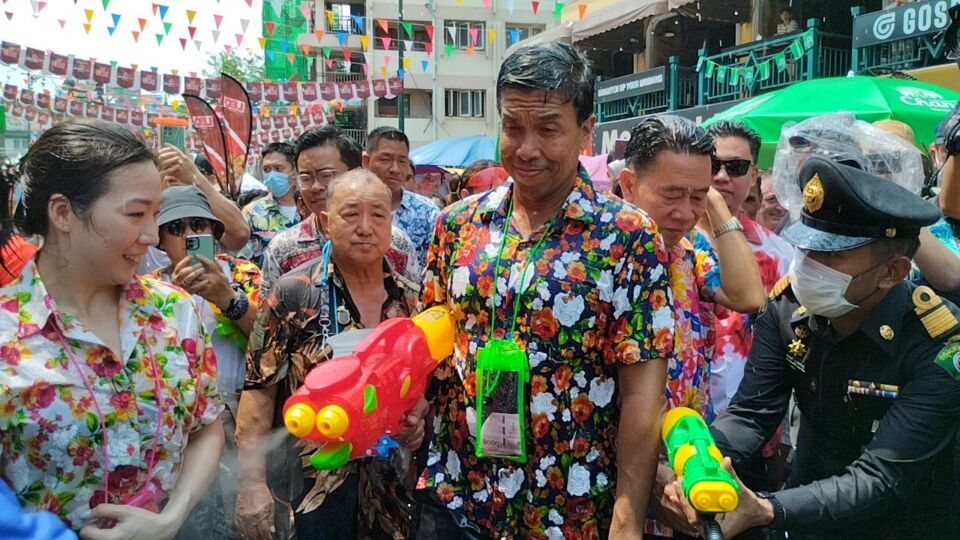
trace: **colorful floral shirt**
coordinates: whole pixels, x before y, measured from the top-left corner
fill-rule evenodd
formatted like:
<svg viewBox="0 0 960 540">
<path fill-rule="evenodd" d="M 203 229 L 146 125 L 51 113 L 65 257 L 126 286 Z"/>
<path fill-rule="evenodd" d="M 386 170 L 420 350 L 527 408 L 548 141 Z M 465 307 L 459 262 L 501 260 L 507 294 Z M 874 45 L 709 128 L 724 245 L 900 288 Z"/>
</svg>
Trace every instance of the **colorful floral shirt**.
<svg viewBox="0 0 960 540">
<path fill-rule="evenodd" d="M 262 266 L 261 297 L 268 297 L 271 288 L 282 275 L 319 257 L 326 238 L 318 226 L 315 216 L 311 215 L 300 223 L 278 234 L 265 249 Z M 409 237 L 395 223 L 392 228 L 392 236 L 391 247 L 385 256 L 391 268 L 397 272 L 398 277 L 406 288 L 415 292 L 419 292 L 422 268 L 421 263 L 417 260 L 415 247 Z"/>
<path fill-rule="evenodd" d="M 511 179 L 494 190 L 457 202 L 441 214 L 427 258 L 422 297 L 424 307 L 449 303 L 458 321 L 454 355 L 436 371 L 430 398 L 439 416 L 433 422 L 435 430 L 419 485 L 451 509 L 457 509 L 497 538 L 559 538 L 567 534 L 591 538 L 607 537 L 616 490 L 616 436 L 620 413 L 616 372 L 619 366 L 674 356 L 674 325 L 666 251 L 653 221 L 644 212 L 596 192 L 583 168 L 558 215 L 523 241 L 505 219 L 514 184 Z M 521 295 L 514 338 L 528 355 L 530 370 L 529 395 L 525 409 L 526 464 L 475 456 L 476 352 L 490 340 L 491 296 L 497 290 L 496 337 L 504 337 L 504 321 L 511 320 L 518 287 Z M 543 234 L 547 236 L 522 285 L 518 286 L 522 266 Z M 498 276 L 494 275 L 495 262 L 506 229 L 507 234 Z"/>
<path fill-rule="evenodd" d="M 719 414 L 724 411 L 737 390 L 739 386 L 752 343 L 754 316 L 731 311 L 727 317 L 716 320 L 717 339 L 710 374 L 711 397 L 715 414 Z M 777 235 L 752 220 L 745 214 L 741 214 L 739 218 L 744 228 L 743 232 L 753 252 L 759 267 L 761 280 L 767 292 L 787 273 L 794 254 L 793 247 Z M 710 244 L 706 237 L 700 236 L 695 242 L 695 246 L 703 248 Z"/>
<path fill-rule="evenodd" d="M 244 386 L 246 362 L 245 358 L 247 339 L 235 322 L 223 316 L 217 306 L 198 295 L 193 295 L 193 299 L 199 309 L 202 322 L 211 339 L 212 345 L 215 350 L 218 364 L 217 375 L 217 386 L 224 397 L 235 396 Z M 259 304 L 260 270 L 249 261 L 218 253 L 216 259 L 232 285 L 237 285 L 243 290 L 252 306 Z M 150 276 L 170 283 L 171 279 L 171 267 L 156 269 Z"/>
<path fill-rule="evenodd" d="M 162 412 L 161 439 L 158 443 L 152 479 L 164 494 L 171 492 L 177 481 L 189 434 L 218 419 L 223 406 L 216 384 L 216 358 L 194 304 L 186 292 L 149 277 L 138 277 L 125 286 L 121 303 L 121 359 L 79 321 L 59 311 L 32 262 L 25 267 L 19 279 L 0 289 L 0 439 L 3 455 L 2 475 L 26 510 L 50 510 L 76 530 L 86 525 L 91 508 L 103 502 L 105 467 L 109 465 L 109 502 L 118 503 L 136 493 L 147 481 L 150 456 L 154 455 L 158 412 Z M 95 408 L 99 406 L 105 420 L 108 463 L 104 463 L 104 434 Z M 64 351 L 59 328 L 78 363 L 76 367 Z M 159 380 L 154 377 L 152 357 L 162 374 Z M 85 378 L 94 394 L 88 393 Z"/>
<path fill-rule="evenodd" d="M 403 190 L 400 206 L 393 211 L 394 223 L 404 231 L 414 243 L 418 260 L 421 266 L 425 264 L 427 252 L 436 221 L 441 211 L 431 199 L 408 190 Z"/>
<path fill-rule="evenodd" d="M 300 386 L 311 369 L 334 356 L 333 347 L 325 340 L 321 322 L 324 305 L 331 306 L 327 314 L 334 319 L 342 311 L 349 321 L 345 324 L 328 328 L 330 336 L 364 329 L 360 313 L 341 277 L 336 269 L 328 283 L 322 279 L 323 261 L 319 258 L 282 276 L 261 307 L 252 331 L 248 357 L 247 388 L 262 388 L 278 385 L 276 411 L 281 411 L 286 399 Z M 333 471 L 320 471 L 309 464 L 309 457 L 318 449 L 312 442 L 288 438 L 286 443 L 268 455 L 268 482 L 276 495 L 288 503 L 297 497 L 304 478 L 315 478 L 314 486 L 295 510 L 299 513 L 308 513 L 321 506 L 328 495 L 339 487 L 348 474 L 359 474 L 361 518 L 357 522 L 364 538 L 370 525 L 377 522 L 390 535 L 399 534 L 400 538 L 411 538 L 414 528 L 412 518 L 402 497 L 403 490 L 391 461 L 378 459 L 354 462 Z M 404 289 L 384 260 L 384 286 L 387 296 L 381 309 L 381 321 L 390 318 L 411 316 L 416 306 L 416 294 Z M 274 428 L 282 428 L 282 420 L 276 414 Z M 336 290 L 336 306 L 331 301 L 331 288 Z"/>
<path fill-rule="evenodd" d="M 268 195 L 248 204 L 242 211 L 251 232 L 250 240 L 237 254 L 240 258 L 248 260 L 261 268 L 263 261 L 263 253 L 272 239 L 281 232 L 291 227 L 300 221 L 298 215 L 292 219 L 287 218 L 283 213 L 279 204 L 272 196 Z"/>
</svg>

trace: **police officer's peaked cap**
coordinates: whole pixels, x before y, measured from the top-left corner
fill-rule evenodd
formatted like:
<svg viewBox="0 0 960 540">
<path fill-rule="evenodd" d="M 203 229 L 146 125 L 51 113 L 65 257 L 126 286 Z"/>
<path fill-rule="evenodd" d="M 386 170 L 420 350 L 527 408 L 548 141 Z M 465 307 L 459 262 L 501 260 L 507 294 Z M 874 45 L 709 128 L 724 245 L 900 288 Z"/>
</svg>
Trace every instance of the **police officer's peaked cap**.
<svg viewBox="0 0 960 540">
<path fill-rule="evenodd" d="M 818 157 L 812 157 L 801 166 L 798 180 L 802 190 L 803 204 L 800 221 L 793 224 L 782 232 L 783 238 L 800 249 L 824 252 L 844 251 L 862 246 L 881 238 L 917 238 L 921 228 L 935 223 L 940 217 L 939 211 L 931 204 L 897 184 L 854 167 Z"/>
</svg>

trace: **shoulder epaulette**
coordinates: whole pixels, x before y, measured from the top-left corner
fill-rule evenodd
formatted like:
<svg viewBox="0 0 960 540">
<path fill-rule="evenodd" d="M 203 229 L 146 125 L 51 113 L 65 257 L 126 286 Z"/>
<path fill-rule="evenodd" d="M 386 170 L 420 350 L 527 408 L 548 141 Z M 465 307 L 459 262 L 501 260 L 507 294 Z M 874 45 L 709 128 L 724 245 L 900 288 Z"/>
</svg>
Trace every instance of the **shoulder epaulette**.
<svg viewBox="0 0 960 540">
<path fill-rule="evenodd" d="M 939 295 L 927 286 L 920 286 L 914 290 L 912 297 L 916 314 L 920 319 L 929 336 L 934 339 L 941 340 L 953 339 L 960 329 L 960 322 L 955 314 Z"/>
<path fill-rule="evenodd" d="M 784 276 L 777 282 L 774 285 L 771 289 L 769 296 L 770 299 L 775 299 L 781 295 L 786 289 L 790 283 L 790 278 L 789 274 Z"/>
</svg>

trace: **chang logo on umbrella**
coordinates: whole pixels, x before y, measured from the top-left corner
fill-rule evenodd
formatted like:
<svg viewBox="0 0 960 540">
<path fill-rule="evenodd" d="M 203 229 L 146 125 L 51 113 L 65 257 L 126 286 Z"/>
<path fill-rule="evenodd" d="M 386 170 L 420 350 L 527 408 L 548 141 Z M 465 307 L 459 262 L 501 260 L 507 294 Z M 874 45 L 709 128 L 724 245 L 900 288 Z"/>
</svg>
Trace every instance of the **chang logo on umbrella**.
<svg viewBox="0 0 960 540">
<path fill-rule="evenodd" d="M 901 86 L 896 88 L 900 96 L 900 101 L 907 105 L 948 111 L 952 109 L 955 104 L 951 101 L 946 99 L 940 94 L 932 90 L 917 87 L 907 86 Z"/>
</svg>

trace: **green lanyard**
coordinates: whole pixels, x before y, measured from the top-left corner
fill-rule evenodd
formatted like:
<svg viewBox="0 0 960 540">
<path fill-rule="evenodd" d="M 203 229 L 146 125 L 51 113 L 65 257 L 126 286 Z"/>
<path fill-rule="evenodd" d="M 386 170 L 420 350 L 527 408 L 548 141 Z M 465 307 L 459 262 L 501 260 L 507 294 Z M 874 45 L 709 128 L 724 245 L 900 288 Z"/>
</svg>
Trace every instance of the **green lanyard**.
<svg viewBox="0 0 960 540">
<path fill-rule="evenodd" d="M 556 214 L 546 224 L 542 235 L 535 245 L 522 269 L 520 279 L 517 285 L 517 290 L 509 334 L 504 335 L 505 338 L 511 338 L 515 330 L 520 306 L 520 301 L 524 291 L 522 289 L 527 272 L 532 262 L 536 261 L 544 241 L 552 228 Z M 493 299 L 490 322 L 490 330 L 489 339 L 495 339 L 495 327 L 497 303 L 497 283 L 502 255 L 508 239 L 508 233 L 510 228 L 514 200 L 511 196 L 503 228 L 503 235 L 496 259 L 493 287 Z M 509 278 L 506 284 L 509 288 Z"/>
</svg>

